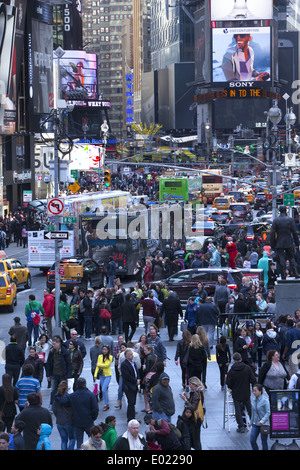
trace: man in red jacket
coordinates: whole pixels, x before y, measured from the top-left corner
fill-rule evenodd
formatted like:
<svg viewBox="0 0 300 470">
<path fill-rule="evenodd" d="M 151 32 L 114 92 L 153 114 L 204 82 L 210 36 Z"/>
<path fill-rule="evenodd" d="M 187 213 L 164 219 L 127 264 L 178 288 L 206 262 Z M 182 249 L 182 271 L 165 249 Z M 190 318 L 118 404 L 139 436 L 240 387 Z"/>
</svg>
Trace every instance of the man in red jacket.
<svg viewBox="0 0 300 470">
<path fill-rule="evenodd" d="M 51 294 L 49 289 L 45 288 L 43 292 L 44 296 L 43 307 L 45 311 L 45 317 L 47 321 L 46 325 L 49 333 L 50 337 L 52 337 L 52 317 L 54 316 L 55 310 L 55 300 L 53 294 Z"/>
</svg>

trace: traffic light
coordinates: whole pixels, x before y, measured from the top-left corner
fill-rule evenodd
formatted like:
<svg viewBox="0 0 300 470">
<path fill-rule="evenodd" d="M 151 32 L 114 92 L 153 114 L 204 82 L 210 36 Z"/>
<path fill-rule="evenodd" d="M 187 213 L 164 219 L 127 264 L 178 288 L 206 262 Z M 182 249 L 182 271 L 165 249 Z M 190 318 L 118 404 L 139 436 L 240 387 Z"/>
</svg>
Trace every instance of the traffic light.
<svg viewBox="0 0 300 470">
<path fill-rule="evenodd" d="M 111 171 L 107 169 L 105 169 L 104 174 L 104 186 L 107 187 L 111 187 Z"/>
</svg>

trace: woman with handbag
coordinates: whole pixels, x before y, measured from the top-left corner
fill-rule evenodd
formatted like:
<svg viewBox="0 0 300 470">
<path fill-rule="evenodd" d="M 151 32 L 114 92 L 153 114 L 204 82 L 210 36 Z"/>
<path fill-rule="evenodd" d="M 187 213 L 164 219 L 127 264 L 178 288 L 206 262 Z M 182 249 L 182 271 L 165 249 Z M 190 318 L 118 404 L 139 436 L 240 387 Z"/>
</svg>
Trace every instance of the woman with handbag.
<svg viewBox="0 0 300 470">
<path fill-rule="evenodd" d="M 259 450 L 257 443 L 258 436 L 261 435 L 262 450 L 268 450 L 268 444 L 267 442 L 269 430 L 270 406 L 269 399 L 266 393 L 263 393 L 263 388 L 261 384 L 257 384 L 253 386 L 253 394 L 251 398 L 251 419 L 250 423 L 252 427 L 250 435 L 250 443 L 253 450 Z"/>
<path fill-rule="evenodd" d="M 185 401 L 185 408 L 188 404 L 190 408 L 194 415 L 195 421 L 195 427 L 193 435 L 193 445 L 195 450 L 202 450 L 201 441 L 200 439 L 201 427 L 204 423 L 205 419 L 204 396 L 204 392 L 205 388 L 203 384 L 199 378 L 195 376 L 189 378 L 189 383 L 190 391 L 189 398 L 185 392 L 179 395 Z"/>
<path fill-rule="evenodd" d="M 108 345 L 103 345 L 102 350 L 102 354 L 98 356 L 97 364 L 96 369 L 94 375 L 94 382 L 98 377 L 98 371 L 100 378 L 100 385 L 103 393 L 104 405 L 103 411 L 107 411 L 110 407 L 108 397 L 108 389 L 111 379 L 112 373 L 111 369 L 111 365 L 113 361 L 113 357 L 110 353 L 110 349 Z"/>
</svg>

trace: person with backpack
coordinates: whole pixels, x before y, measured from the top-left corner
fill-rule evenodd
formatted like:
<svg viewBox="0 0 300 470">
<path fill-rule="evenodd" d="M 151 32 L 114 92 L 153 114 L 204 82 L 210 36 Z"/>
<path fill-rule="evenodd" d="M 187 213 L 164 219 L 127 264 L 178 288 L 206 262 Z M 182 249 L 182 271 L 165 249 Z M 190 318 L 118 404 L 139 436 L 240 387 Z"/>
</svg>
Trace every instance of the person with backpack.
<svg viewBox="0 0 300 470">
<path fill-rule="evenodd" d="M 29 296 L 29 301 L 25 307 L 25 314 L 27 321 L 27 326 L 29 338 L 28 341 L 28 346 L 32 346 L 32 331 L 34 336 L 34 344 L 37 342 L 38 338 L 39 324 L 41 320 L 40 315 L 45 315 L 45 311 L 41 303 L 36 301 L 35 295 L 31 294 Z"/>
</svg>

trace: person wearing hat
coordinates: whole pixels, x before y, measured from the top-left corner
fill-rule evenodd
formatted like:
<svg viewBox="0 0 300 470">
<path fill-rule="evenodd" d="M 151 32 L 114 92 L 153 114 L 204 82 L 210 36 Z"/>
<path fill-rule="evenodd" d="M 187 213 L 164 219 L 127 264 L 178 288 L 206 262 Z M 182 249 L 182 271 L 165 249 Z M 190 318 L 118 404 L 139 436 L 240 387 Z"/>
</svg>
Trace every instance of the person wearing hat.
<svg viewBox="0 0 300 470">
<path fill-rule="evenodd" d="M 172 390 L 169 384 L 170 380 L 169 375 L 164 372 L 160 376 L 158 385 L 154 389 L 152 395 L 152 402 L 153 416 L 156 421 L 161 419 L 165 420 L 169 423 L 171 423 L 171 418 L 175 412 L 175 404 Z"/>
<path fill-rule="evenodd" d="M 155 434 L 155 438 L 157 442 L 161 447 L 161 450 L 177 450 L 181 449 L 181 443 L 179 439 L 176 435 L 170 428 L 169 424 L 166 420 L 162 419 L 157 420 L 150 414 L 146 414 L 144 418 L 144 422 L 146 425 L 146 429 L 145 433 L 151 432 Z"/>
<path fill-rule="evenodd" d="M 297 280 L 300 277 L 295 260 L 295 251 L 294 244 L 297 250 L 300 243 L 294 219 L 288 216 L 286 212 L 286 206 L 282 205 L 279 208 L 280 215 L 275 218 L 272 224 L 270 236 L 270 243 L 272 250 L 274 250 L 278 259 L 279 271 L 281 275 L 281 279 L 286 279 L 286 260 L 289 260 L 291 268 L 291 272 Z"/>
</svg>

